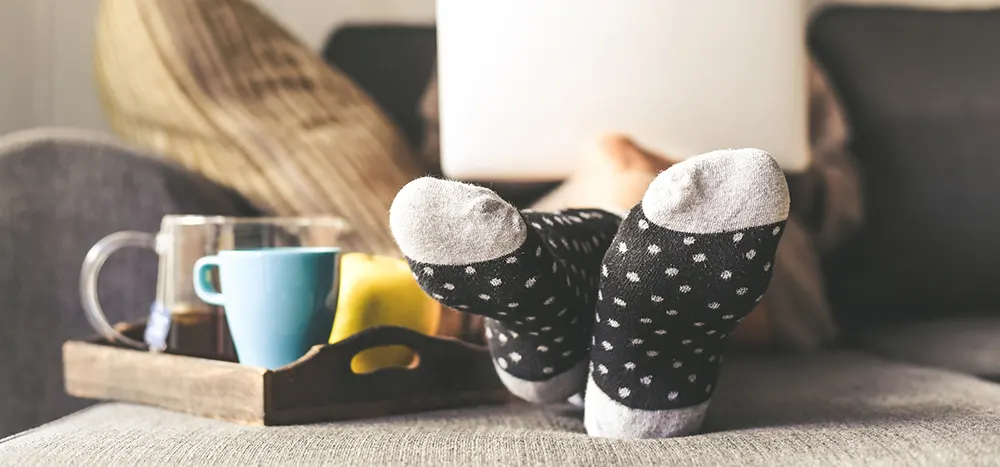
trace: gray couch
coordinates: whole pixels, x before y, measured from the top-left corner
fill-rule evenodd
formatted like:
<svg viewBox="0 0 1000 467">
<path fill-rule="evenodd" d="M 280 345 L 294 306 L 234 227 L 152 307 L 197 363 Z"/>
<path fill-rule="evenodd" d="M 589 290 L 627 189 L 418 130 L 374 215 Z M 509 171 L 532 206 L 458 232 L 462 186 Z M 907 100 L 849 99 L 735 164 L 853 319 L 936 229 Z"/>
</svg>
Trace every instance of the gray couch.
<svg viewBox="0 0 1000 467">
<path fill-rule="evenodd" d="M 58 349 L 63 340 L 89 333 L 76 294 L 78 267 L 90 245 L 103 235 L 121 229 L 156 230 L 160 216 L 171 213 L 258 214 L 238 196 L 144 152 L 80 134 L 44 132 L 8 136 L 0 147 L 0 289 L 6 294 L 0 324 L 0 437 L 0 464 L 9 465 L 723 465 L 1000 465 L 1000 288 L 994 285 L 1000 260 L 1000 218 L 995 211 L 1000 172 L 1000 11 L 953 13 L 879 9 L 836 8 L 817 16 L 810 30 L 809 43 L 843 98 L 855 135 L 852 146 L 865 168 L 870 221 L 860 236 L 828 260 L 829 287 L 846 339 L 836 347 L 808 353 L 743 355 L 728 358 L 701 435 L 665 440 L 615 441 L 586 437 L 579 410 L 570 406 L 537 407 L 524 404 L 451 410 L 351 422 L 270 428 L 240 426 L 117 402 L 95 405 L 58 419 L 89 404 L 62 394 Z M 333 36 L 326 56 L 360 81 L 415 139 L 420 133 L 413 111 L 433 60 L 433 30 L 390 28 L 379 31 L 355 29 Z M 141 317 L 152 299 L 155 267 L 151 253 L 121 254 L 108 265 L 101 286 L 102 300 L 123 319 Z M 403 62 L 378 51 L 397 50 L 401 36 L 421 59 L 412 74 L 371 72 Z"/>
</svg>

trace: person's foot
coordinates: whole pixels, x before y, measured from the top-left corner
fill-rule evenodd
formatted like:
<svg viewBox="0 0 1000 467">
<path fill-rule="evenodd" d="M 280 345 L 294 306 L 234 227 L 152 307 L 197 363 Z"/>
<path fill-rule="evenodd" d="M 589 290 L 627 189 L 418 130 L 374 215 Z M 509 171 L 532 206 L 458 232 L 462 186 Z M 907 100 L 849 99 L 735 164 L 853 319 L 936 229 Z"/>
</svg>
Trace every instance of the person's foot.
<svg viewBox="0 0 1000 467">
<path fill-rule="evenodd" d="M 600 207 L 618 212 L 625 212 L 640 200 L 646 188 L 659 172 L 666 169 L 673 163 L 670 159 L 640 146 L 631 139 L 622 135 L 606 135 L 598 140 L 591 148 L 583 153 L 579 166 L 559 187 L 536 203 L 534 208 L 549 211 L 568 208 L 589 207 Z"/>
<path fill-rule="evenodd" d="M 540 402 L 563 401 L 584 389 L 600 262 L 620 222 L 619 216 L 600 210 L 569 210 L 555 213 L 521 212 L 488 189 L 462 183 L 422 177 L 406 185 L 395 198 L 390 213 L 390 223 L 394 237 L 408 261 L 416 279 L 425 292 L 446 306 L 486 317 L 486 337 L 498 373 L 511 392 L 527 401 Z"/>
<path fill-rule="evenodd" d="M 767 290 L 776 249 L 790 208 L 786 179 L 774 160 L 764 151 L 747 149 L 712 152 L 678 163 L 656 177 L 641 200 L 624 219 L 603 261 L 591 353 L 591 367 L 585 402 L 585 427 L 592 436 L 619 438 L 644 438 L 678 436 L 697 432 L 713 391 L 728 336 Z"/>
</svg>

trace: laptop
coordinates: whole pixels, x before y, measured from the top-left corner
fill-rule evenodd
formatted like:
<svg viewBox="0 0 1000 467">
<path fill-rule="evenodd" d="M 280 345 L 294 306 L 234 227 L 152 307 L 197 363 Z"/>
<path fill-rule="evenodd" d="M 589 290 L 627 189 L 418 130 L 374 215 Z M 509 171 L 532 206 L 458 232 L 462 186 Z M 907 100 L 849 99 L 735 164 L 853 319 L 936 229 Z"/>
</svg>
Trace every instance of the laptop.
<svg viewBox="0 0 1000 467">
<path fill-rule="evenodd" d="M 807 12 L 803 2 L 783 0 L 635 0 L 612 2 L 605 0 L 511 0 L 499 1 L 437 0 L 437 22 L 442 164 L 445 176 L 465 180 L 533 182 L 560 180 L 572 172 L 585 148 L 604 132 L 626 133 L 648 148 L 679 159 L 722 148 L 756 147 L 769 151 L 786 171 L 797 172 L 809 165 L 807 55 L 805 35 Z"/>
</svg>

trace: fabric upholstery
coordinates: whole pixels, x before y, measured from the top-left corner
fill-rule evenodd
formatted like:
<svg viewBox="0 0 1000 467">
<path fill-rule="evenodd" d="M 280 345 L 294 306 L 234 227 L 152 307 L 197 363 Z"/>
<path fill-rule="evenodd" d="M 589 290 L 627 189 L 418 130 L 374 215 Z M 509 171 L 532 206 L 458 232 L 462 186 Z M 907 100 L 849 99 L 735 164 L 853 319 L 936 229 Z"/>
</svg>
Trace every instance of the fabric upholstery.
<svg viewBox="0 0 1000 467">
<path fill-rule="evenodd" d="M 864 349 L 892 358 L 927 366 L 939 367 L 961 372 L 1000 382 L 1000 317 L 994 313 L 958 317 L 936 318 L 913 322 L 887 325 L 860 332 L 856 339 Z"/>
<path fill-rule="evenodd" d="M 864 170 L 867 224 L 858 236 L 828 263 L 829 292 L 838 316 L 849 329 L 868 324 L 988 310 L 1000 310 L 1000 287 L 995 286 L 1000 255 L 995 239 L 1000 238 L 1000 219 L 995 208 L 1000 202 L 997 185 L 1000 180 L 1000 67 L 995 46 L 1000 42 L 1000 10 L 966 11 L 928 11 L 888 8 L 835 7 L 818 14 L 809 31 L 810 44 L 842 98 L 854 134 L 853 149 Z"/>
<path fill-rule="evenodd" d="M 386 214 L 395 193 L 407 182 L 423 173 L 402 134 L 362 90 L 341 72 L 331 67 L 249 0 L 102 0 L 96 39 L 96 64 L 104 107 L 115 131 L 134 143 L 170 155 L 187 167 L 240 192 L 262 209 L 278 215 L 332 214 L 345 217 L 359 234 L 343 240 L 345 249 L 392 255 L 399 255 L 388 229 Z"/>
<path fill-rule="evenodd" d="M 66 396 L 62 381 L 61 346 L 65 340 L 94 334 L 83 315 L 78 287 L 81 264 L 90 247 L 105 235 L 122 230 L 156 232 L 163 214 L 256 215 L 256 211 L 236 194 L 153 155 L 89 133 L 45 129 L 13 134 L 0 138 L 0 280 L 3 304 L 0 308 L 0 435 L 7 435 L 61 417 L 90 403 Z M 156 288 L 156 258 L 154 252 L 126 249 L 112 256 L 100 274 L 99 297 L 112 323 L 146 317 Z"/>
<path fill-rule="evenodd" d="M 616 441 L 585 436 L 579 409 L 561 405 L 542 408 L 524 404 L 450 410 L 386 418 L 302 426 L 276 427 L 246 427 L 149 408 L 122 404 L 102 405 L 0 442 L 0 460 L 11 465 L 252 465 L 397 465 L 458 466 L 495 465 L 558 466 L 732 465 L 737 466 L 808 465 L 866 466 L 977 465 L 992 463 L 1000 454 L 1000 386 L 963 375 L 893 363 L 855 353 L 832 352 L 790 357 L 746 357 L 729 361 L 706 419 L 705 434 L 662 440 Z"/>
</svg>

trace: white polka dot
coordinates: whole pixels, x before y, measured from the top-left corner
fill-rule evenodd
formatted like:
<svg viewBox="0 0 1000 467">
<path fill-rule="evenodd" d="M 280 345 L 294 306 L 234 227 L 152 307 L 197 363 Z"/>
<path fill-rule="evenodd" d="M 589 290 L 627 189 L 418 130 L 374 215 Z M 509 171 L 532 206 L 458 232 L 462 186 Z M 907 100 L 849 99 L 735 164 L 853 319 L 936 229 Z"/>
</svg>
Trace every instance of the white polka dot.
<svg viewBox="0 0 1000 467">
<path fill-rule="evenodd" d="M 554 368 L 550 367 L 546 367 L 542 370 L 544 374 L 550 374 L 554 372 Z"/>
<path fill-rule="evenodd" d="M 490 296 L 485 294 L 480 294 L 478 297 L 483 300 L 490 300 Z"/>
<path fill-rule="evenodd" d="M 510 360 L 515 363 L 518 363 L 521 359 L 521 355 L 515 352 L 511 352 L 509 355 Z"/>
<path fill-rule="evenodd" d="M 641 378 L 640 379 L 641 384 L 648 386 L 650 385 L 652 380 L 652 375 L 648 375 Z"/>
<path fill-rule="evenodd" d="M 642 219 L 638 221 L 638 226 L 639 228 L 644 230 L 649 228 L 649 225 L 647 221 L 643 219 Z"/>
<path fill-rule="evenodd" d="M 535 255 L 536 257 L 540 257 L 542 253 L 542 247 L 537 247 L 536 250 Z"/>
<path fill-rule="evenodd" d="M 743 233 L 737 233 L 733 235 L 733 240 L 734 242 L 738 242 L 742 240 L 743 236 Z"/>
<path fill-rule="evenodd" d="M 676 268 L 669 268 L 665 271 L 668 276 L 676 276 L 679 272 L 680 271 Z"/>
<path fill-rule="evenodd" d="M 432 293 L 432 298 L 439 300 L 443 299 L 444 298 L 442 295 L 435 293 L 433 295 Z"/>
<path fill-rule="evenodd" d="M 697 380 L 697 376 L 696 374 L 692 374 L 688 376 L 688 380 L 693 383 Z"/>
<path fill-rule="evenodd" d="M 703 349 L 701 348 L 697 348 L 694 350 L 694 354 L 701 354 L 703 351 Z"/>
<path fill-rule="evenodd" d="M 657 329 L 657 330 L 653 332 L 655 332 L 655 334 L 660 335 L 664 335 L 666 334 L 666 330 L 664 329 Z"/>
<path fill-rule="evenodd" d="M 545 326 L 541 327 L 541 329 L 542 332 L 546 332 L 551 331 L 552 327 L 550 326 Z"/>
<path fill-rule="evenodd" d="M 507 336 L 503 334 L 499 334 L 497 338 L 498 338 L 498 341 L 502 344 L 506 343 L 508 340 Z"/>
<path fill-rule="evenodd" d="M 679 287 L 679 291 L 682 293 L 687 293 L 691 291 L 691 287 L 688 285 L 683 285 Z"/>
<path fill-rule="evenodd" d="M 771 267 L 771 263 L 769 262 L 764 265 L 764 271 L 769 271 Z"/>
<path fill-rule="evenodd" d="M 535 321 L 536 319 L 536 317 L 534 316 L 529 316 L 525 318 L 527 319 L 525 320 L 530 321 Z"/>
<path fill-rule="evenodd" d="M 469 266 L 465 268 L 465 273 L 471 275 L 476 273 L 476 272 L 475 268 Z"/>
<path fill-rule="evenodd" d="M 561 242 L 563 245 L 565 249 L 569 249 L 569 243 L 568 243 L 566 238 L 561 238 Z"/>
<path fill-rule="evenodd" d="M 549 238 L 548 243 L 554 248 L 558 248 L 558 246 L 554 240 L 550 239 Z"/>
<path fill-rule="evenodd" d="M 527 288 L 531 288 L 535 285 L 537 281 L 535 277 L 532 277 L 525 282 L 525 287 Z"/>
<path fill-rule="evenodd" d="M 658 351 L 654 350 L 650 350 L 646 352 L 646 355 L 649 357 L 656 357 L 659 353 Z"/>
<path fill-rule="evenodd" d="M 447 290 L 454 290 L 455 288 L 454 284 L 449 283 L 445 283 L 442 287 Z"/>
<path fill-rule="evenodd" d="M 545 305 L 551 305 L 555 300 L 555 298 L 553 297 L 549 297 L 542 303 Z"/>
<path fill-rule="evenodd" d="M 607 374 L 608 372 L 608 370 L 606 366 L 602 364 L 599 364 L 597 368 L 598 371 L 602 374 Z"/>
<path fill-rule="evenodd" d="M 663 301 L 663 297 L 655 295 L 654 294 L 651 298 L 652 302 L 657 303 L 659 303 Z"/>
<path fill-rule="evenodd" d="M 761 301 L 763 297 L 763 295 L 758 296 L 755 300 L 755 303 Z"/>
<path fill-rule="evenodd" d="M 726 315 L 722 316 L 722 319 L 725 320 L 730 320 L 734 318 L 734 315 L 730 314 L 728 315 Z"/>
<path fill-rule="evenodd" d="M 692 259 L 696 262 L 704 262 L 706 259 L 706 255 L 702 253 L 701 253 L 694 255 Z"/>
<path fill-rule="evenodd" d="M 621 398 L 625 398 L 629 396 L 631 392 L 628 388 L 624 387 L 620 387 L 622 388 L 619 388 L 618 393 Z"/>
<path fill-rule="evenodd" d="M 617 321 L 613 319 L 610 319 L 606 321 L 608 325 L 614 328 L 617 328 L 621 325 Z"/>
<path fill-rule="evenodd" d="M 517 332 L 513 331 L 509 331 L 510 336 L 516 339 L 519 335 Z"/>
<path fill-rule="evenodd" d="M 557 263 L 554 262 L 552 265 L 551 271 L 554 273 L 557 272 L 558 268 Z"/>
<path fill-rule="evenodd" d="M 712 302 L 708 304 L 708 308 L 713 309 L 718 309 L 720 308 L 720 304 L 717 302 Z"/>
<path fill-rule="evenodd" d="M 434 270 L 430 267 L 424 267 L 423 269 L 423 273 L 428 276 L 433 276 L 434 274 Z"/>
<path fill-rule="evenodd" d="M 655 245 L 651 245 L 647 248 L 649 252 L 649 253 L 654 255 L 658 254 L 661 250 L 659 246 L 654 244 Z"/>
<path fill-rule="evenodd" d="M 568 350 L 561 353 L 562 357 L 569 357 L 571 354 L 572 356 L 572 350 Z"/>
<path fill-rule="evenodd" d="M 682 342 L 683 345 L 688 345 L 692 343 L 692 340 L 690 339 L 686 339 L 682 340 Z"/>
<path fill-rule="evenodd" d="M 514 302 L 512 303 L 507 304 L 508 308 L 517 308 L 519 305 L 519 303 Z"/>
<path fill-rule="evenodd" d="M 729 280 L 732 276 L 732 275 L 731 271 L 727 270 L 726 270 L 721 273 L 721 278 L 725 280 Z"/>
<path fill-rule="evenodd" d="M 634 362 L 626 362 L 624 365 L 625 369 L 629 370 L 633 370 L 635 367 L 635 366 Z"/>
<path fill-rule="evenodd" d="M 748 292 L 748 288 L 744 287 L 743 287 L 736 289 L 736 294 L 741 296 L 746 294 Z"/>
<path fill-rule="evenodd" d="M 668 400 L 672 400 L 671 401 L 675 400 L 679 396 L 678 392 L 674 391 L 671 391 L 668 395 Z"/>
<path fill-rule="evenodd" d="M 543 345 L 539 345 L 536 349 L 538 352 L 543 353 L 548 352 L 549 348 L 547 346 Z"/>
<path fill-rule="evenodd" d="M 752 249 L 751 249 L 745 255 L 747 259 L 753 259 L 756 255 L 756 251 Z"/>
<path fill-rule="evenodd" d="M 712 335 L 716 333 L 716 330 L 709 330 L 705 333 L 708 335 Z"/>
<path fill-rule="evenodd" d="M 674 361 L 672 365 L 674 369 L 681 368 L 683 365 L 683 363 L 679 361 Z"/>
<path fill-rule="evenodd" d="M 598 300 L 603 300 L 603 296 L 602 291 L 598 290 Z"/>
<path fill-rule="evenodd" d="M 552 221 L 548 218 L 547 217 L 543 217 L 542 220 L 547 224 L 551 226 L 554 225 Z"/>
<path fill-rule="evenodd" d="M 640 279 L 637 273 L 633 272 L 627 272 L 626 277 L 629 281 L 634 282 L 639 282 Z"/>
<path fill-rule="evenodd" d="M 506 360 L 501 357 L 497 359 L 498 366 L 499 365 L 502 369 L 506 369 L 508 368 L 508 364 Z"/>
<path fill-rule="evenodd" d="M 697 240 L 693 237 L 689 236 L 683 239 L 683 243 L 686 245 L 691 245 L 695 243 L 696 241 Z"/>
<path fill-rule="evenodd" d="M 455 308 L 462 309 L 468 309 L 468 306 L 463 304 L 464 305 L 459 305 Z"/>
<path fill-rule="evenodd" d="M 621 253 L 626 253 L 628 250 L 627 246 L 624 242 L 620 242 L 618 246 L 618 251 Z"/>
<path fill-rule="evenodd" d="M 677 310 L 671 309 L 672 310 L 667 310 L 666 313 L 667 315 L 674 316 L 678 314 L 678 312 Z"/>
<path fill-rule="evenodd" d="M 488 327 L 486 327 L 485 331 L 485 335 L 487 339 L 491 339 L 493 337 L 493 333 L 491 329 Z"/>
<path fill-rule="evenodd" d="M 777 235 L 781 232 L 781 228 L 780 226 L 776 226 L 772 231 L 772 234 L 776 236 Z"/>
<path fill-rule="evenodd" d="M 712 389 L 712 385 L 710 383 L 708 386 L 707 384 L 705 389 L 706 393 L 710 393 Z"/>
<path fill-rule="evenodd" d="M 602 347 L 606 350 L 610 351 L 611 350 L 614 348 L 612 344 L 611 344 L 607 341 L 603 341 L 602 343 Z"/>
<path fill-rule="evenodd" d="M 517 262 L 517 258 L 512 256 L 507 258 L 506 261 L 507 264 L 513 264 Z"/>
<path fill-rule="evenodd" d="M 644 324 L 649 324 L 653 321 L 649 318 L 640 318 L 640 322 Z"/>
<path fill-rule="evenodd" d="M 697 327 L 701 327 L 705 325 L 705 323 L 703 322 L 696 322 L 692 324 Z"/>
<path fill-rule="evenodd" d="M 564 308 L 557 313 L 557 317 L 561 317 L 562 316 L 568 311 L 568 308 Z"/>
<path fill-rule="evenodd" d="M 626 302 L 625 302 L 619 298 L 618 299 L 617 297 L 613 299 L 613 303 L 619 306 L 624 307 L 626 306 Z"/>
<path fill-rule="evenodd" d="M 709 357 L 708 361 L 710 362 L 714 362 L 716 358 L 716 356 L 712 355 L 714 356 Z"/>
<path fill-rule="evenodd" d="M 563 342 L 564 338 L 565 337 L 560 336 L 553 339 L 555 343 L 559 343 Z"/>
<path fill-rule="evenodd" d="M 632 345 L 640 345 L 644 342 L 643 339 L 639 338 L 635 338 L 631 340 Z"/>
<path fill-rule="evenodd" d="M 494 278 L 490 280 L 490 284 L 495 287 L 502 285 L 502 280 L 498 278 Z"/>
</svg>

